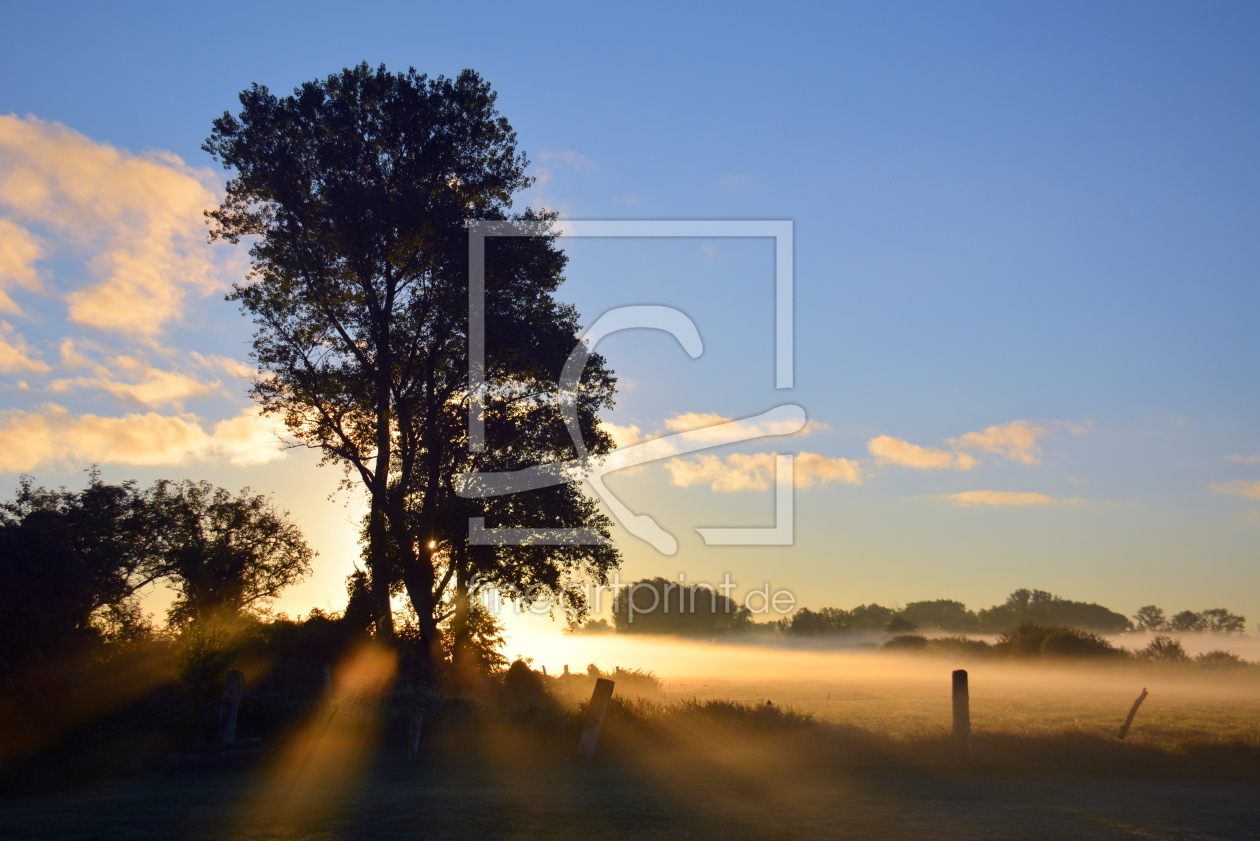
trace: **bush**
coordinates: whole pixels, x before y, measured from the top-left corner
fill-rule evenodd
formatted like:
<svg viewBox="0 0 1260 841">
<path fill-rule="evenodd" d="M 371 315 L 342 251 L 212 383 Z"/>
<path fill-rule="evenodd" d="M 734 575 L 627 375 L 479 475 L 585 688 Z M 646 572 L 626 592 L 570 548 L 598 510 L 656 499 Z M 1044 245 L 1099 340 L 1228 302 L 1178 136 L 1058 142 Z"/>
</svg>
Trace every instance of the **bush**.
<svg viewBox="0 0 1260 841">
<path fill-rule="evenodd" d="M 1043 626 L 1026 623 L 1000 635 L 996 649 L 1017 658 L 1062 657 L 1090 657 L 1123 655 L 1123 650 L 1117 648 L 1108 641 L 1094 633 L 1076 628 L 1061 626 Z"/>
<path fill-rule="evenodd" d="M 1041 654 L 1045 657 L 1085 657 L 1113 656 L 1122 653 L 1107 640 L 1091 632 L 1070 628 L 1054 629 L 1046 634 L 1041 645 Z"/>
<path fill-rule="evenodd" d="M 884 648 L 893 650 L 914 651 L 919 651 L 927 648 L 929 641 L 925 636 L 914 634 L 903 634 L 892 638 L 884 644 Z"/>
<path fill-rule="evenodd" d="M 964 636 L 948 636 L 929 640 L 929 650 L 937 653 L 976 656 L 983 656 L 990 655 L 993 651 L 993 647 L 983 640 L 971 639 Z"/>
<path fill-rule="evenodd" d="M 1213 669 L 1229 670 L 1243 668 L 1252 665 L 1247 661 L 1234 653 L 1221 650 L 1215 650 L 1195 656 L 1194 661 L 1196 666 Z"/>
<path fill-rule="evenodd" d="M 1163 635 L 1156 635 L 1145 648 L 1137 652 L 1137 656 L 1141 659 L 1156 663 L 1188 663 L 1189 658 L 1179 640 Z"/>
</svg>

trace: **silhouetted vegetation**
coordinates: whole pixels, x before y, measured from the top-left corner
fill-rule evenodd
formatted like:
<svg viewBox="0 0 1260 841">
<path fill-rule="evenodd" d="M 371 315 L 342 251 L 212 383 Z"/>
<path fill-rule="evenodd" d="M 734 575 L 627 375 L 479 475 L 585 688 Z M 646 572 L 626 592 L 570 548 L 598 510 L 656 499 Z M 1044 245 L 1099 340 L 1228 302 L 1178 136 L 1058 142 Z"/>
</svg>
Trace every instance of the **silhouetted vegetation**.
<svg viewBox="0 0 1260 841">
<path fill-rule="evenodd" d="M 617 633 L 636 634 L 664 634 L 708 638 L 749 630 L 753 626 L 750 610 L 709 586 L 690 586 L 658 577 L 639 581 L 622 589 L 617 595 L 614 605 L 614 622 Z"/>
<path fill-rule="evenodd" d="M 1142 648 L 1131 651 L 1089 631 L 1065 626 L 1043 626 L 1027 623 L 1001 634 L 995 642 L 958 636 L 930 637 L 914 634 L 897 635 L 884 643 L 884 650 L 992 659 L 1059 661 L 1087 660 L 1109 662 L 1198 668 L 1222 671 L 1247 670 L 1260 675 L 1260 664 L 1251 663 L 1231 652 L 1215 650 L 1191 658 L 1178 640 L 1164 635 L 1155 636 Z"/>
<path fill-rule="evenodd" d="M 1186 611 L 1166 622 L 1162 610 L 1155 606 L 1145 606 L 1130 620 L 1122 614 L 1097 604 L 1074 601 L 1041 590 L 1017 589 L 1001 604 L 974 612 L 961 602 L 946 599 L 912 602 L 900 609 L 887 608 L 876 604 L 859 606 L 851 610 L 827 607 L 816 610 L 801 607 L 793 616 L 778 623 L 784 634 L 790 638 L 824 637 L 851 634 L 875 635 L 881 632 L 902 635 L 916 630 L 942 632 L 950 634 L 1002 634 L 1024 625 L 1069 627 L 1102 634 L 1113 634 L 1136 630 L 1171 630 L 1240 633 L 1245 625 L 1245 617 L 1235 615 L 1220 607 L 1197 613 Z"/>
<path fill-rule="evenodd" d="M 475 71 L 435 78 L 360 64 L 277 97 L 258 84 L 240 94 L 241 111 L 217 118 L 204 147 L 231 174 L 222 206 L 210 212 L 213 239 L 252 240 L 253 273 L 229 295 L 255 323 L 253 357 L 263 372 L 250 393 L 265 411 L 283 420 L 294 438 L 318 450 L 366 492 L 369 508 L 364 527 L 366 594 L 379 640 L 395 635 L 390 595 L 405 592 L 414 614 L 414 634 L 422 643 L 417 666 L 422 680 L 432 680 L 442 656 L 439 624 L 450 613 L 454 660 L 462 660 L 470 631 L 470 594 L 476 585 L 497 585 L 524 600 L 551 598 L 575 620 L 587 611 L 574 577 L 604 582 L 620 555 L 607 539 L 611 522 L 583 492 L 577 471 L 556 471 L 554 482 L 526 493 L 480 495 L 487 474 L 564 464 L 573 458 L 607 454 L 612 439 L 597 426 L 597 412 L 612 405 L 616 381 L 598 354 L 589 355 L 573 386 L 560 382 L 566 361 L 578 344 L 579 314 L 555 298 L 567 259 L 556 245 L 555 212 L 510 212 L 513 198 L 532 184 L 513 129 L 496 108 L 496 93 Z M 483 242 L 482 344 L 470 332 L 470 222 L 496 224 L 500 234 Z M 604 540 L 470 540 L 470 517 L 490 529 L 525 528 L 556 536 L 576 529 Z M 469 408 L 477 404 L 481 443 L 470 439 Z M 477 359 L 489 388 L 470 381 L 470 359 Z"/>
</svg>

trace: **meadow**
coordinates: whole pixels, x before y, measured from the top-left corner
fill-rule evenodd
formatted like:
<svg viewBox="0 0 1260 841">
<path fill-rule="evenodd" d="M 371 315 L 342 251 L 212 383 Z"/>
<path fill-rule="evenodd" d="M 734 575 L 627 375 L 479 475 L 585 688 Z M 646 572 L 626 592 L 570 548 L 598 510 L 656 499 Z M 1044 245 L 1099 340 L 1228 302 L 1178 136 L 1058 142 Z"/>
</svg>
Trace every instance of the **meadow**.
<svg viewBox="0 0 1260 841">
<path fill-rule="evenodd" d="M 493 702 L 442 704 L 430 711 L 420 758 L 405 759 L 405 726 L 385 697 L 332 700 L 285 736 L 236 755 L 55 793 L 0 801 L 0 836 L 7 838 L 128 839 L 287 839 L 291 841 L 424 838 L 619 839 L 678 838 L 765 839 L 1089 838 L 1226 839 L 1255 837 L 1260 758 L 1260 682 L 1250 673 L 1218 674 L 1151 668 L 970 662 L 865 649 L 795 650 L 664 641 L 567 639 L 552 644 L 517 687 Z M 594 760 L 578 760 L 575 750 L 593 677 L 579 657 L 587 654 L 619 682 Z M 957 765 L 950 733 L 949 671 L 957 666 L 970 669 L 975 761 Z M 1115 732 L 1141 688 L 1150 692 L 1126 741 Z M 661 683 L 613 671 L 616 664 L 651 666 Z"/>
</svg>

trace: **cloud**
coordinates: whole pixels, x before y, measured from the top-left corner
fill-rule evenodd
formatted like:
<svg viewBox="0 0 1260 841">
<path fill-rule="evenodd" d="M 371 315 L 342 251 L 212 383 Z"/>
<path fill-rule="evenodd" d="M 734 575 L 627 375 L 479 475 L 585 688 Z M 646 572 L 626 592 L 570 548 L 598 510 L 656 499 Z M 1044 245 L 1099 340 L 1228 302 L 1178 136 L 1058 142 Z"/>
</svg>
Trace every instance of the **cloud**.
<svg viewBox="0 0 1260 841">
<path fill-rule="evenodd" d="M 89 388 L 100 389 L 125 402 L 154 407 L 168 405 L 180 408 L 187 398 L 201 396 L 215 392 L 219 385 L 218 381 L 207 383 L 183 373 L 158 369 L 128 357 L 117 358 L 134 364 L 133 372 L 139 376 L 133 381 L 120 380 L 109 376 L 83 377 L 71 379 L 59 379 L 49 383 L 48 390 L 55 393 L 64 393 L 76 388 Z"/>
<path fill-rule="evenodd" d="M 85 260 L 90 281 L 65 295 L 72 322 L 141 338 L 157 336 L 167 323 L 182 317 L 187 295 L 206 295 L 224 287 L 224 274 L 240 275 L 241 253 L 230 247 L 207 245 L 202 211 L 218 205 L 219 183 L 212 171 L 192 169 L 171 153 L 134 154 L 92 140 L 60 124 L 28 116 L 0 115 L 0 211 L 10 218 L 0 230 L 0 267 L 6 282 L 36 288 L 33 262 L 46 252 L 68 252 Z M 41 229 L 44 249 L 27 228 L 17 226 L 15 218 Z"/>
<path fill-rule="evenodd" d="M 638 425 L 629 424 L 622 425 L 606 421 L 600 421 L 599 425 L 602 430 L 609 434 L 613 441 L 615 447 L 631 446 L 640 443 L 646 439 Z"/>
<path fill-rule="evenodd" d="M 562 150 L 555 152 L 544 150 L 538 154 L 538 161 L 559 161 L 575 169 L 583 171 L 593 170 L 597 168 L 596 164 L 589 158 L 573 150 Z"/>
<path fill-rule="evenodd" d="M 1260 455 L 1254 455 L 1246 456 L 1239 454 L 1227 456 L 1227 460 L 1231 462 L 1249 465 L 1260 464 Z"/>
<path fill-rule="evenodd" d="M 698 431 L 693 437 L 702 441 L 710 437 L 715 440 L 724 439 L 731 434 L 732 428 L 723 425 L 733 423 L 731 419 L 715 413 L 688 412 L 674 415 L 664 421 L 664 425 L 668 431 L 676 433 Z M 792 434 L 797 422 L 790 420 L 753 423 L 742 421 L 736 423 L 734 430 L 749 433 L 749 437 L 761 437 L 775 435 L 797 435 L 802 436 L 829 429 L 826 424 L 811 421 L 807 421 L 804 428 Z M 713 433 L 707 434 L 702 431 L 711 428 Z"/>
<path fill-rule="evenodd" d="M 74 415 L 59 405 L 47 405 L 39 412 L 17 410 L 0 413 L 0 472 L 24 472 L 49 464 L 83 464 L 177 465 L 226 459 L 235 465 L 250 465 L 274 460 L 284 455 L 273 426 L 253 408 L 243 410 L 237 416 L 217 423 L 209 431 L 191 415 L 129 414 L 122 417 Z"/>
<path fill-rule="evenodd" d="M 1083 501 L 1080 497 L 1061 499 L 1034 492 L 1012 492 L 980 490 L 946 495 L 940 497 L 965 507 L 981 505 L 996 506 L 1012 506 L 1053 505 L 1057 504 L 1068 505 L 1078 504 Z"/>
<path fill-rule="evenodd" d="M 6 291 L 15 286 L 34 291 L 40 290 L 42 285 L 35 264 L 44 254 L 44 250 L 36 236 L 28 230 L 0 217 L 0 311 L 15 314 L 22 314 L 22 310 Z"/>
<path fill-rule="evenodd" d="M 801 451 L 794 460 L 794 485 L 806 488 L 836 482 L 854 485 L 861 485 L 864 477 L 858 461 L 839 457 L 831 458 L 812 453 Z"/>
<path fill-rule="evenodd" d="M 594 162 L 585 156 L 572 150 L 562 150 L 555 152 L 544 150 L 538 154 L 538 162 L 544 162 L 553 161 L 570 167 L 579 171 L 588 172 L 597 168 Z M 553 173 L 551 167 L 534 166 L 534 175 L 536 186 L 544 186 L 550 183 L 553 177 Z"/>
<path fill-rule="evenodd" d="M 1036 446 L 1038 438 L 1049 433 L 1049 429 L 1045 427 L 1035 426 L 1024 420 L 1017 420 L 1001 426 L 990 426 L 982 432 L 969 432 L 955 439 L 948 439 L 947 443 L 958 449 L 976 449 L 1001 455 L 1009 459 L 1031 465 L 1039 464 L 1040 449 Z"/>
<path fill-rule="evenodd" d="M 944 469 L 971 470 L 977 463 L 976 459 L 964 453 L 957 453 L 939 449 L 923 447 L 885 435 L 871 439 L 868 443 L 868 450 L 879 465 L 894 465 L 923 470 Z"/>
<path fill-rule="evenodd" d="M 220 381 L 206 382 L 186 373 L 157 368 L 142 359 L 126 354 L 113 355 L 105 364 L 94 361 L 79 349 L 79 343 L 67 338 L 60 345 L 62 364 L 67 370 L 87 370 L 93 375 L 57 379 L 48 384 L 47 389 L 54 393 L 65 393 L 78 388 L 102 390 L 125 402 L 150 407 L 170 405 L 180 409 L 187 398 L 206 395 L 219 391 Z M 222 357 L 209 358 L 193 353 L 194 360 L 206 365 L 219 365 L 211 359 L 228 363 L 233 362 Z"/>
<path fill-rule="evenodd" d="M 1237 480 L 1223 483 L 1212 483 L 1212 492 L 1240 496 L 1255 500 L 1260 500 L 1260 480 L 1250 481 Z"/>
<path fill-rule="evenodd" d="M 203 367 L 211 369 L 218 369 L 235 378 L 246 380 L 252 380 L 260 377 L 260 372 L 254 367 L 238 360 L 216 354 L 204 355 L 194 351 L 189 353 L 190 357 Z"/>
<path fill-rule="evenodd" d="M 775 473 L 775 456 L 771 453 L 743 454 L 737 453 L 724 457 L 703 454 L 694 459 L 674 459 L 665 463 L 673 485 L 680 487 L 707 484 L 716 492 L 765 491 L 771 487 Z M 860 465 L 855 461 L 843 458 L 831 458 L 812 453 L 802 452 L 795 457 L 793 465 L 794 486 L 803 488 L 826 485 L 830 483 L 861 484 L 863 477 Z"/>
<path fill-rule="evenodd" d="M 34 357 L 33 352 L 21 334 L 17 332 L 9 323 L 0 321 L 0 372 L 11 373 L 22 371 L 27 371 L 35 373 L 45 373 L 50 370 L 50 366 Z"/>
</svg>

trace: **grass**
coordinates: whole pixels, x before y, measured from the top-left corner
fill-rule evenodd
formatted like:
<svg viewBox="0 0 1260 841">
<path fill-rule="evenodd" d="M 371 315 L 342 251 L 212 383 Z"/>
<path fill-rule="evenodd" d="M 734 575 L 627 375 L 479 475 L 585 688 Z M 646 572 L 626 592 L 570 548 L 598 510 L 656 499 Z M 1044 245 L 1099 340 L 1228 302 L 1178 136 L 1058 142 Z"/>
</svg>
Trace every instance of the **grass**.
<svg viewBox="0 0 1260 841">
<path fill-rule="evenodd" d="M 247 839 L 251 841 L 393 841 L 406 838 L 449 839 L 793 839 L 1087 838 L 1226 839 L 1254 837 L 1254 794 L 1260 771 L 1256 748 L 1212 742 L 1186 753 L 1072 731 L 1053 734 L 977 733 L 975 765 L 955 767 L 949 735 L 943 730 L 895 735 L 817 719 L 776 705 L 693 700 L 665 703 L 615 698 L 596 760 L 579 762 L 573 754 L 583 714 L 578 708 L 463 709 L 448 716 L 430 733 L 422 762 L 404 762 L 395 732 L 384 730 L 383 748 L 358 765 L 333 741 L 301 757 L 296 745 L 241 768 L 154 774 L 51 795 L 0 802 L 0 836 L 9 839 Z"/>
<path fill-rule="evenodd" d="M 1255 832 L 1254 793 L 1260 780 L 1260 686 L 1254 680 L 1186 678 L 1164 673 L 971 665 L 975 763 L 962 768 L 953 762 L 947 664 L 883 657 L 878 670 L 862 671 L 860 658 L 809 681 L 786 676 L 754 683 L 710 675 L 658 682 L 622 670 L 594 762 L 574 757 L 589 686 L 571 679 L 554 695 L 531 677 L 513 694 L 486 703 L 449 702 L 429 711 L 422 761 L 404 761 L 405 712 L 385 703 L 325 707 L 248 763 L 228 768 L 189 767 L 42 795 L 0 800 L 0 837 L 8 839 L 233 839 L 301 841 L 488 838 L 553 839 L 737 839 L 1142 838 L 1251 839 Z M 1117 740 L 1115 732 L 1140 688 L 1151 690 L 1127 741 Z"/>
</svg>

